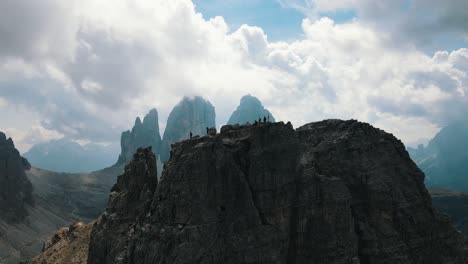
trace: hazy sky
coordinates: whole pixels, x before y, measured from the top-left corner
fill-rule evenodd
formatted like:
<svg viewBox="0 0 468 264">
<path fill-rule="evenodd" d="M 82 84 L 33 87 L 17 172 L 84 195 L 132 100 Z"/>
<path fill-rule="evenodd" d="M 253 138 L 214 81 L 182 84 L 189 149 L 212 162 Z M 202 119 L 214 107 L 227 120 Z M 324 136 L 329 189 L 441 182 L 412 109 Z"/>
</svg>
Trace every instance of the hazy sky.
<svg viewBox="0 0 468 264">
<path fill-rule="evenodd" d="M 327 118 L 360 119 L 394 134 L 408 144 L 423 138 L 430 138 L 448 122 L 465 118 L 468 113 L 468 1 L 463 0 L 250 0 L 94 0 L 2 0 L 0 6 L 0 128 L 13 138 L 20 149 L 25 152 L 32 144 L 64 136 L 85 142 L 118 142 L 121 132 L 131 127 L 136 116 L 143 115 L 152 107 L 159 109 L 161 130 L 172 107 L 185 95 L 202 95 L 216 106 L 218 125 L 224 124 L 239 102 L 240 97 L 249 93 L 258 97 L 278 120 L 292 121 L 295 126 Z"/>
</svg>

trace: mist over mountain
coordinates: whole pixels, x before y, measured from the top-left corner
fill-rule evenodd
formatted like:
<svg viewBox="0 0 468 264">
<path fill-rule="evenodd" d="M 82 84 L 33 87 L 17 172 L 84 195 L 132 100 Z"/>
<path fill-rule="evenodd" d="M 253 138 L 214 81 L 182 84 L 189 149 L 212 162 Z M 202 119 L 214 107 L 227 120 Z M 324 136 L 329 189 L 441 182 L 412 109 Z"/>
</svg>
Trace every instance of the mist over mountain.
<svg viewBox="0 0 468 264">
<path fill-rule="evenodd" d="M 427 148 L 420 144 L 418 148 L 407 148 L 412 158 L 425 173 L 426 177 L 426 185 L 430 188 L 443 188 L 456 191 L 468 192 L 468 122 L 456 122 L 445 127 L 428 143 Z"/>
<path fill-rule="evenodd" d="M 207 100 L 199 96 L 193 97 L 185 97 L 171 111 L 166 124 L 166 128 L 164 132 L 161 150 L 161 161 L 166 161 L 169 159 L 170 155 L 171 144 L 190 137 L 190 132 L 192 132 L 193 136 L 198 135 L 206 135 L 206 128 L 216 127 L 215 121 L 216 115 L 214 106 Z"/>
<path fill-rule="evenodd" d="M 119 146 L 116 144 L 112 144 L 105 146 L 91 143 L 85 145 L 81 145 L 71 140 L 64 138 L 34 145 L 28 152 L 24 153 L 24 157 L 26 157 L 34 167 L 60 172 L 76 173 L 91 172 L 111 166 L 116 162 L 119 151 Z"/>
<path fill-rule="evenodd" d="M 240 124 L 253 123 L 260 118 L 262 121 L 264 117 L 269 117 L 270 122 L 275 122 L 275 118 L 273 116 L 269 111 L 270 110 L 265 109 L 259 99 L 249 94 L 242 97 L 240 101 L 240 104 L 237 108 L 232 114 L 228 121 L 228 124 Z"/>
</svg>

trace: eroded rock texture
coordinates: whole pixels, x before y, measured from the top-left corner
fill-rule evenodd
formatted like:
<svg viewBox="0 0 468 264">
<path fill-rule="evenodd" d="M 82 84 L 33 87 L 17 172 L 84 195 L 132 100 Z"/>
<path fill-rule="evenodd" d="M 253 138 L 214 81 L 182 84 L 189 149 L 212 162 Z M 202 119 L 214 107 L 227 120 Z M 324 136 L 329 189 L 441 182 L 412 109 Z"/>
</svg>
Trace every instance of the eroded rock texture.
<svg viewBox="0 0 468 264">
<path fill-rule="evenodd" d="M 240 104 L 237 108 L 232 114 L 228 121 L 228 124 L 240 124 L 242 125 L 248 123 L 253 124 L 257 119 L 257 122 L 259 118 L 263 121 L 263 117 L 269 117 L 269 122 L 275 122 L 273 115 L 266 109 L 264 107 L 258 98 L 250 95 L 245 95 L 240 99 Z"/>
<path fill-rule="evenodd" d="M 131 131 L 127 131 L 122 133 L 121 140 L 121 153 L 118 160 L 118 164 L 125 164 L 132 160 L 134 154 L 138 148 L 144 148 L 150 146 L 152 147 L 154 153 L 157 155 L 159 154 L 161 146 L 161 138 L 159 130 L 158 113 L 156 109 L 152 109 L 144 118 L 143 123 L 139 117 L 136 118 L 134 126 Z"/>
<path fill-rule="evenodd" d="M 184 141 L 174 145 L 171 158 L 166 165 L 160 183 L 156 182 L 154 154 L 147 150 L 139 151 L 113 189 L 107 210 L 97 222 L 92 231 L 88 263 L 237 263 L 303 263 L 362 264 L 419 263 L 424 264 L 467 263 L 464 237 L 454 229 L 447 219 L 433 209 L 430 197 L 423 184 L 424 175 L 410 159 L 402 143 L 393 136 L 364 123 L 353 121 L 328 120 L 306 125 L 294 131 L 290 124 L 276 123 L 253 126 L 224 126 L 221 134 Z"/>
<path fill-rule="evenodd" d="M 166 128 L 164 133 L 160 156 L 162 161 L 167 161 L 170 156 L 171 144 L 186 139 L 190 138 L 190 131 L 194 136 L 198 135 L 202 136 L 207 134 L 206 127 L 210 128 L 215 127 L 215 109 L 211 103 L 203 98 L 198 96 L 195 97 L 184 97 L 182 101 L 173 108 L 168 118 Z"/>
<path fill-rule="evenodd" d="M 7 139 L 4 133 L 0 132 L 0 218 L 9 222 L 15 222 L 23 220 L 27 215 L 26 204 L 33 205 L 34 203 L 32 194 L 33 188 L 31 182 L 26 178 L 25 170 L 29 170 L 31 167 L 28 161 L 21 156 L 15 147 L 12 138 Z"/>
<path fill-rule="evenodd" d="M 93 224 L 85 224 L 80 222 L 70 225 L 70 227 L 64 227 L 59 229 L 54 235 L 47 239 L 44 245 L 42 254 L 27 262 L 27 264 L 86 264 L 87 260 L 88 250 L 91 231 Z"/>
</svg>

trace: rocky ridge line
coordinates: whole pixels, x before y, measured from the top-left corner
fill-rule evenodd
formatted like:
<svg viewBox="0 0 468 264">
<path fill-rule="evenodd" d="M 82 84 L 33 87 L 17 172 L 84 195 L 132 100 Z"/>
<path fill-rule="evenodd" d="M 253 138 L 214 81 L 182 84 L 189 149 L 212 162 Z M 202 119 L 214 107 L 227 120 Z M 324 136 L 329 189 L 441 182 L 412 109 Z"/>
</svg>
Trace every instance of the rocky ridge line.
<svg viewBox="0 0 468 264">
<path fill-rule="evenodd" d="M 294 130 L 290 124 L 270 123 L 253 126 L 224 126 L 220 134 L 187 140 L 174 144 L 170 160 L 166 163 L 160 183 L 157 182 L 155 157 L 148 149 L 139 151 L 116 184 L 110 197 L 108 208 L 93 227 L 87 263 L 279 263 L 359 263 L 363 264 L 412 263 L 430 264 L 467 263 L 465 239 L 450 223 L 447 218 L 433 209 L 430 197 L 423 184 L 424 175 L 411 160 L 402 143 L 390 134 L 358 121 L 325 120 L 321 122 L 311 123 Z"/>
</svg>

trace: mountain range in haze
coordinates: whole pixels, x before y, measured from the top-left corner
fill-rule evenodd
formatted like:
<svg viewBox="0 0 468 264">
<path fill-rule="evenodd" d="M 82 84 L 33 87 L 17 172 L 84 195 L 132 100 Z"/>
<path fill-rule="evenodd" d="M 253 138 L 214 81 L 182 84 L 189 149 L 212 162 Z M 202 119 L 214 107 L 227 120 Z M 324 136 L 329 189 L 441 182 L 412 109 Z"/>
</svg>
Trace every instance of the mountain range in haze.
<svg viewBox="0 0 468 264">
<path fill-rule="evenodd" d="M 468 122 L 459 121 L 451 124 L 441 129 L 432 140 L 430 140 L 427 146 L 419 145 L 418 148 L 407 148 L 414 162 L 425 172 L 426 178 L 425 184 L 430 188 L 437 188 L 468 193 Z"/>
<path fill-rule="evenodd" d="M 64 138 L 34 145 L 29 151 L 23 154 L 24 157 L 28 159 L 33 166 L 48 170 L 59 172 L 76 173 L 83 173 L 90 172 L 111 166 L 116 162 L 119 150 L 119 146 L 116 144 L 110 144 L 106 146 L 91 143 L 83 145 L 71 140 Z"/>
</svg>

